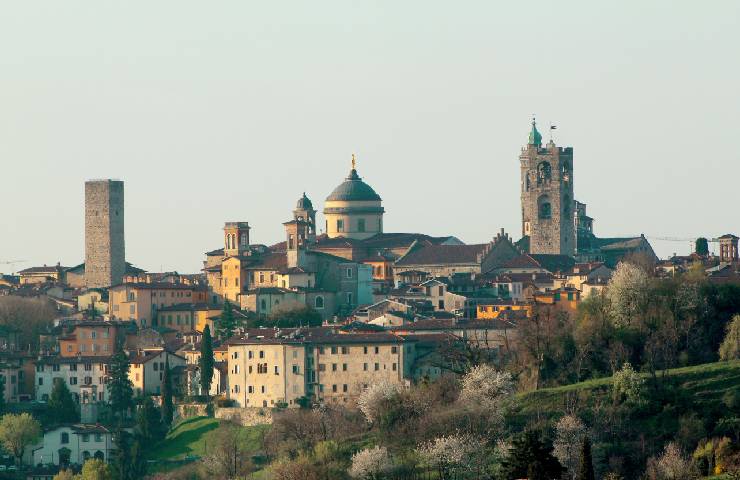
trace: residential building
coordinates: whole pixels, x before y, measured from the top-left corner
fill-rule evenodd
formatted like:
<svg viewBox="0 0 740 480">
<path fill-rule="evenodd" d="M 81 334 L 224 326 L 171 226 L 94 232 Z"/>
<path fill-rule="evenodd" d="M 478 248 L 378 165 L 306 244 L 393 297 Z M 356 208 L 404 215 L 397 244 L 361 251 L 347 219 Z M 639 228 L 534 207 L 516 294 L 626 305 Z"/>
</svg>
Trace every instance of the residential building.
<svg viewBox="0 0 740 480">
<path fill-rule="evenodd" d="M 205 303 L 208 295 L 206 288 L 197 285 L 166 283 L 125 283 L 112 287 L 109 291 L 110 316 L 114 319 L 135 321 L 141 329 L 152 325 L 152 321 L 157 318 L 158 309 L 175 305 Z"/>
<path fill-rule="evenodd" d="M 104 402 L 109 400 L 107 389 L 108 381 L 108 370 L 110 362 L 110 357 L 100 356 L 85 356 L 79 355 L 74 357 L 52 356 L 40 356 L 36 362 L 36 374 L 35 399 L 48 402 L 55 381 L 64 381 L 78 404 L 84 395 L 93 396 L 97 401 Z"/>
<path fill-rule="evenodd" d="M 185 357 L 161 349 L 144 351 L 131 356 L 129 376 L 133 386 L 135 395 L 160 395 L 164 378 L 164 373 L 168 361 L 170 369 L 174 369 L 178 367 L 184 367 L 187 363 Z"/>
<path fill-rule="evenodd" d="M 107 462 L 112 461 L 112 455 L 115 450 L 115 444 L 113 438 L 113 432 L 103 425 L 95 424 L 65 424 L 55 426 L 43 432 L 43 438 L 37 445 L 26 449 L 28 460 L 32 460 L 32 465 L 46 465 L 50 464 L 62 466 L 81 465 L 89 459 L 94 458 Z"/>
<path fill-rule="evenodd" d="M 414 355 L 413 343 L 393 334 L 383 333 L 340 333 L 328 328 L 310 328 L 306 329 L 289 329 L 280 331 L 260 330 L 250 331 L 241 339 L 232 342 L 228 346 L 229 397 L 242 407 L 272 407 L 278 405 L 297 407 L 304 401 L 340 403 L 350 405 L 367 386 L 380 381 L 389 381 L 403 386 L 409 383 Z"/>
</svg>

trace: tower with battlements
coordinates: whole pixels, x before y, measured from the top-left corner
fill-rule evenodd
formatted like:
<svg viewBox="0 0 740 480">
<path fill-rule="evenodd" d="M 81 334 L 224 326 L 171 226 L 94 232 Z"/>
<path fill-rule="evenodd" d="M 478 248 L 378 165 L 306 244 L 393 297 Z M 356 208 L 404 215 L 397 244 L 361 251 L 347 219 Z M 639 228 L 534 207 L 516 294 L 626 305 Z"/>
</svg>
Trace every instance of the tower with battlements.
<svg viewBox="0 0 740 480">
<path fill-rule="evenodd" d="M 557 147 L 552 140 L 543 146 L 541 136 L 533 119 L 527 146 L 522 148 L 520 156 L 521 183 L 522 231 L 523 236 L 529 237 L 529 253 L 538 254 L 557 254 L 574 255 L 576 243 L 574 220 L 573 157 L 573 147 Z"/>
<path fill-rule="evenodd" d="M 85 283 L 88 288 L 104 288 L 121 283 L 125 272 L 124 214 L 124 185 L 122 181 L 114 180 L 90 180 L 85 183 Z"/>
</svg>

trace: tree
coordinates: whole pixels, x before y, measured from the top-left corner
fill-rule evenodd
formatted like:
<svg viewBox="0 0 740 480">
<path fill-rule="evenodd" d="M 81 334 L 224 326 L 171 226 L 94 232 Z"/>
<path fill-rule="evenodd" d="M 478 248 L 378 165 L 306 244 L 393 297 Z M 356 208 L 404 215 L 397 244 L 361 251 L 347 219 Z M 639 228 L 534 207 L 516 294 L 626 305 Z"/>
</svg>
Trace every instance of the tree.
<svg viewBox="0 0 740 480">
<path fill-rule="evenodd" d="M 206 437 L 206 441 L 208 446 L 208 454 L 203 460 L 209 472 L 213 474 L 218 478 L 234 478 L 247 473 L 251 466 L 246 445 L 241 434 L 242 430 L 236 423 L 226 421 L 220 423 L 218 428 L 208 433 Z"/>
<path fill-rule="evenodd" d="M 455 476 L 456 472 L 474 469 L 477 465 L 477 455 L 481 450 L 483 443 L 478 439 L 468 435 L 458 434 L 445 435 L 417 446 L 416 452 L 424 464 L 437 470 L 440 479 L 443 480 Z"/>
<path fill-rule="evenodd" d="M 366 448 L 356 453 L 352 456 L 352 464 L 349 470 L 350 476 L 363 480 L 374 480 L 384 478 L 387 473 L 394 467 L 386 447 L 376 446 L 372 448 Z"/>
<path fill-rule="evenodd" d="M 567 471 L 568 478 L 573 478 L 580 461 L 580 452 L 582 444 L 587 432 L 585 426 L 581 420 L 574 415 L 566 415 L 559 420 L 556 425 L 556 436 L 553 445 L 553 454 Z"/>
<path fill-rule="evenodd" d="M 75 476 L 71 470 L 60 470 L 53 478 L 53 480 L 75 480 Z"/>
<path fill-rule="evenodd" d="M 576 476 L 576 480 L 595 480 L 595 476 L 591 450 L 591 444 L 589 439 L 586 435 L 582 442 L 579 468 Z"/>
<path fill-rule="evenodd" d="M 224 303 L 222 312 L 218 321 L 217 332 L 222 341 L 232 337 L 237 326 L 234 316 L 233 308 L 230 302 L 227 299 Z"/>
<path fill-rule="evenodd" d="M 698 255 L 703 256 L 708 255 L 709 251 L 708 240 L 704 237 L 698 237 L 695 242 L 695 251 Z"/>
<path fill-rule="evenodd" d="M 204 395 L 209 395 L 210 392 L 214 369 L 214 357 L 211 333 L 208 325 L 206 325 L 204 329 L 201 342 L 199 362 L 201 394 Z"/>
<path fill-rule="evenodd" d="M 60 378 L 54 378 L 53 387 L 48 403 L 50 423 L 73 423 L 79 421 L 79 415 L 76 404 L 68 387 L 64 379 Z"/>
<path fill-rule="evenodd" d="M 471 405 L 478 406 L 488 411 L 492 414 L 501 415 L 504 411 L 507 404 L 514 392 L 514 385 L 512 377 L 510 373 L 497 371 L 490 365 L 483 364 L 474 367 L 462 378 L 462 387 L 459 401 Z"/>
<path fill-rule="evenodd" d="M 552 449 L 540 440 L 538 432 L 530 430 L 518 435 L 513 439 L 508 458 L 504 460 L 503 467 L 505 474 L 505 478 L 512 480 L 516 479 L 527 478 L 530 473 L 537 472 L 538 478 L 555 479 L 559 479 L 563 473 L 563 469 L 559 462 L 552 454 Z"/>
<path fill-rule="evenodd" d="M 719 349 L 719 356 L 721 360 L 726 361 L 732 360 L 740 358 L 740 315 L 735 315 L 726 327 L 726 334 L 722 343 Z"/>
<path fill-rule="evenodd" d="M 153 441 L 157 441 L 164 437 L 164 432 L 161 413 L 154 403 L 151 397 L 147 396 L 144 400 L 141 407 L 137 413 L 137 428 L 139 437 L 146 442 Z"/>
<path fill-rule="evenodd" d="M 6 381 L 4 376 L 0 376 L 0 414 L 4 413 L 6 408 L 5 393 L 5 381 Z"/>
<path fill-rule="evenodd" d="M 612 378 L 612 384 L 614 400 L 617 401 L 624 399 L 629 403 L 636 404 L 640 404 L 643 400 L 644 379 L 632 367 L 630 363 L 625 363 L 620 371 L 614 374 Z"/>
<path fill-rule="evenodd" d="M 171 426 L 173 419 L 173 398 L 171 374 L 169 366 L 169 361 L 167 356 L 165 363 L 165 369 L 162 382 L 161 396 L 162 398 L 162 420 L 167 429 Z"/>
<path fill-rule="evenodd" d="M 625 262 L 620 262 L 617 266 L 608 284 L 606 295 L 611 304 L 611 311 L 615 324 L 621 326 L 629 326 L 633 321 L 635 317 L 642 313 L 645 306 L 648 294 L 648 277 L 644 270 L 635 265 Z"/>
<path fill-rule="evenodd" d="M 662 454 L 657 458 L 649 458 L 647 465 L 647 477 L 652 480 L 693 480 L 699 478 L 698 468 L 690 459 L 684 456 L 677 444 L 673 443 L 669 443 L 665 448 Z"/>
<path fill-rule="evenodd" d="M 113 415 L 121 421 L 127 416 L 130 409 L 133 405 L 133 387 L 129 375 L 130 366 L 128 358 L 120 345 L 111 360 L 109 368 L 110 381 L 108 387 L 111 408 Z"/>
<path fill-rule="evenodd" d="M 29 413 L 23 413 L 18 415 L 14 414 L 5 414 L 0 421 L 0 441 L 7 451 L 11 452 L 20 464 L 26 448 L 38 441 L 41 436 L 41 426 Z"/>
<path fill-rule="evenodd" d="M 27 298 L 11 295 L 6 296 L 0 296 L 0 325 L 5 325 L 19 332 L 18 347 L 25 347 L 29 344 L 34 352 L 38 350 L 40 334 L 53 326 L 53 321 L 59 314 L 55 305 L 49 298 Z"/>
<path fill-rule="evenodd" d="M 85 462 L 79 475 L 75 476 L 75 480 L 112 480 L 113 478 L 110 467 L 102 460 L 94 458 L 96 459 L 90 459 Z"/>
<path fill-rule="evenodd" d="M 399 386 L 388 381 L 381 381 L 371 385 L 362 392 L 360 394 L 357 401 L 358 407 L 365 417 L 368 423 L 372 423 L 378 420 L 381 412 L 383 402 L 391 399 L 397 396 L 400 391 Z"/>
<path fill-rule="evenodd" d="M 114 437 L 114 441 L 116 448 L 114 460 L 112 467 L 117 480 L 136 480 L 144 477 L 146 470 L 146 465 L 141 446 L 141 439 L 135 438 L 125 430 L 119 427 L 116 431 Z"/>
<path fill-rule="evenodd" d="M 308 306 L 305 306 L 297 308 L 276 312 L 271 315 L 267 320 L 259 322 L 262 326 L 283 328 L 302 327 L 312 327 L 321 326 L 323 321 L 320 313 L 316 310 Z"/>
</svg>

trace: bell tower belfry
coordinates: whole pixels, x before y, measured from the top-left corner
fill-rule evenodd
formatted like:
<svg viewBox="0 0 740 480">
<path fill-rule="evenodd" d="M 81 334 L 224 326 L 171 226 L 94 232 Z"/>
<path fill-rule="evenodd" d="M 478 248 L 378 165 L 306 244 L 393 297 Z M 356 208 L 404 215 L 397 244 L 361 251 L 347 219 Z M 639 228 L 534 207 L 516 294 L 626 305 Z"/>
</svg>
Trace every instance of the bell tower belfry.
<svg viewBox="0 0 740 480">
<path fill-rule="evenodd" d="M 542 137 L 533 118 L 527 145 L 522 148 L 520 156 L 521 183 L 522 235 L 529 237 L 529 254 L 557 254 L 574 255 L 575 247 L 573 169 L 573 147 L 557 147 L 551 139 L 543 148 Z"/>
</svg>

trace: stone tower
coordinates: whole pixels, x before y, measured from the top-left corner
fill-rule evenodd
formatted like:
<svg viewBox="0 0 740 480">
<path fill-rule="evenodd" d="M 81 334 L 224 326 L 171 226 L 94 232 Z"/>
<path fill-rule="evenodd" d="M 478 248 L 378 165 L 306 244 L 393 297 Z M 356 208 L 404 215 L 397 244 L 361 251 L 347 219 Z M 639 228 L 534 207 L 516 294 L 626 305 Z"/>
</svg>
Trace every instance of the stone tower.
<svg viewBox="0 0 740 480">
<path fill-rule="evenodd" d="M 250 226 L 249 228 L 248 222 L 226 222 L 224 228 L 224 256 L 240 256 L 249 250 L 250 241 L 249 236 Z"/>
<path fill-rule="evenodd" d="M 522 150 L 520 155 L 521 173 L 522 235 L 529 236 L 529 253 L 538 254 L 557 254 L 574 255 L 575 251 L 573 180 L 573 147 L 557 147 L 552 140 L 543 148 L 542 138 L 533 119 L 528 143 Z"/>
<path fill-rule="evenodd" d="M 738 242 L 739 238 L 732 234 L 726 234 L 720 237 L 719 236 L 720 252 L 720 262 L 739 262 Z"/>
<path fill-rule="evenodd" d="M 93 180 L 85 182 L 85 283 L 88 288 L 104 288 L 121 283 L 125 272 L 124 215 L 124 185 L 122 181 L 112 180 Z"/>
<path fill-rule="evenodd" d="M 310 200 L 304 192 L 301 198 L 297 200 L 296 208 L 293 212 L 294 220 L 306 222 L 308 226 L 305 239 L 308 243 L 314 243 L 316 239 L 316 213 Z"/>
</svg>

